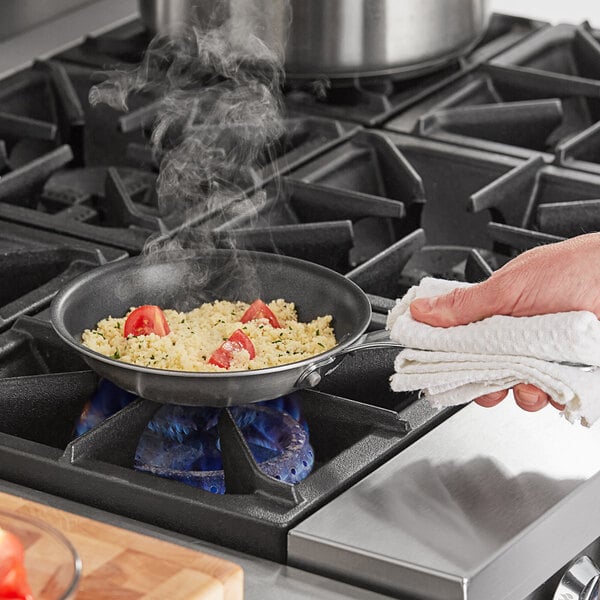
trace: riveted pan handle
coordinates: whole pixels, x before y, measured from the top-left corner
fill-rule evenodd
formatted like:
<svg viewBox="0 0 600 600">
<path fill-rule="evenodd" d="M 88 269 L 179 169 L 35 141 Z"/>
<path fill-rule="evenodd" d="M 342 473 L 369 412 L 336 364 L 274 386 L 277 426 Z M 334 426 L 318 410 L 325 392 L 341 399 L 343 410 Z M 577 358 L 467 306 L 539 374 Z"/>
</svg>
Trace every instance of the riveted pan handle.
<svg viewBox="0 0 600 600">
<path fill-rule="evenodd" d="M 335 354 L 314 362 L 304 370 L 298 379 L 295 385 L 295 389 L 306 388 L 312 388 L 319 384 L 322 378 L 333 372 L 341 363 L 344 358 L 357 352 L 370 349 L 395 347 L 401 350 L 404 346 L 390 339 L 388 330 L 378 330 L 366 333 L 362 336 L 353 344 L 340 350 Z"/>
</svg>

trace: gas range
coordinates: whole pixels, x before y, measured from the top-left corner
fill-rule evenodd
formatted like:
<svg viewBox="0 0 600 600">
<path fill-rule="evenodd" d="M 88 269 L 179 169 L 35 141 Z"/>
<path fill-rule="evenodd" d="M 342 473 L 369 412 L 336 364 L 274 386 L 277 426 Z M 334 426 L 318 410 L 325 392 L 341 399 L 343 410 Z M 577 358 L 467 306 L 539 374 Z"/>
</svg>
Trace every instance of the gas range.
<svg viewBox="0 0 600 600">
<path fill-rule="evenodd" d="M 233 412 L 216 417 L 226 494 L 134 469 L 139 440 L 157 414 L 157 404 L 139 398 L 115 399 L 82 361 L 59 341 L 47 319 L 51 297 L 70 279 L 98 265 L 140 253 L 148 240 L 184 230 L 208 234 L 215 245 L 280 253 L 322 264 L 352 279 L 368 294 L 373 310 L 370 330 L 381 329 L 394 300 L 427 275 L 479 282 L 522 250 L 597 229 L 600 176 L 598 74 L 593 66 L 600 50 L 600 33 L 588 25 L 551 27 L 542 22 L 495 14 L 488 34 L 470 54 L 417 81 L 357 80 L 317 92 L 290 84 L 285 90 L 285 132 L 255 170 L 236 181 L 241 197 L 217 212 L 200 209 L 187 216 L 161 208 L 155 190 L 158 167 L 148 143 L 148 131 L 159 106 L 143 97 L 124 115 L 106 106 L 90 107 L 86 98 L 97 71 L 115 63 L 135 64 L 149 41 L 139 22 L 133 18 L 3 76 L 0 81 L 0 273 L 13 283 L 0 294 L 0 478 L 23 493 L 57 498 L 80 509 L 186 540 L 242 561 L 249 579 L 256 570 L 277 574 L 271 597 L 300 597 L 549 598 L 570 561 L 584 551 L 597 558 L 596 506 L 600 438 L 595 429 L 581 433 L 549 413 L 533 420 L 506 405 L 487 412 L 472 406 L 436 412 L 416 394 L 393 394 L 387 387 L 395 353 L 376 349 L 350 357 L 314 390 L 297 392 L 270 409 L 292 411 L 309 435 L 314 466 L 293 485 L 264 475 L 248 445 L 246 422 Z M 99 417 L 84 431 L 74 432 L 93 400 L 100 408 Z M 293 596 L 293 577 L 308 578 L 315 587 Z M 560 548 L 547 549 L 554 539 L 561 539 Z"/>
</svg>

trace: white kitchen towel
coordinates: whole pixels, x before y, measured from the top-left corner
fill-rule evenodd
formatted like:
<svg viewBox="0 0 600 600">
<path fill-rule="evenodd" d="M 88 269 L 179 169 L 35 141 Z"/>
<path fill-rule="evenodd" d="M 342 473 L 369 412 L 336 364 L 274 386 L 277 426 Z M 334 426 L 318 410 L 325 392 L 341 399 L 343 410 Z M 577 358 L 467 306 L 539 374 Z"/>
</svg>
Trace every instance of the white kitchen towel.
<svg viewBox="0 0 600 600">
<path fill-rule="evenodd" d="M 442 295 L 457 287 L 471 285 L 452 281 L 426 278 L 418 286 L 412 287 L 390 312 L 387 323 L 391 338 L 407 348 L 400 353 L 395 362 L 395 373 L 390 380 L 394 391 L 421 390 L 433 405 L 440 407 L 465 403 L 481 395 L 509 388 L 518 383 L 532 383 L 547 393 L 557 402 L 565 405 L 564 415 L 572 422 L 581 422 L 590 425 L 600 417 L 600 369 L 585 370 L 579 367 L 557 364 L 566 361 L 600 366 L 600 322 L 592 312 L 582 311 L 525 317 L 494 316 L 472 324 L 448 328 L 437 328 L 415 321 L 410 314 L 409 305 L 415 298 Z"/>
</svg>

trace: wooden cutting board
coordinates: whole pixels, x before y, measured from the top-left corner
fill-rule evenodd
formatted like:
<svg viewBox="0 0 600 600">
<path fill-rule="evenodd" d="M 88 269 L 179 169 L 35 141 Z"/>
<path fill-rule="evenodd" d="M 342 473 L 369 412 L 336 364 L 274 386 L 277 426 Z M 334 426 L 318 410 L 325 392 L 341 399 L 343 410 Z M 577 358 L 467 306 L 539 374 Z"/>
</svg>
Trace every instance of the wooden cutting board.
<svg viewBox="0 0 600 600">
<path fill-rule="evenodd" d="M 82 575 L 75 600 L 237 600 L 243 598 L 243 569 L 238 565 L 207 554 L 87 518 L 8 494 L 0 493 L 0 509 L 37 517 L 61 531 L 77 549 L 82 561 Z"/>
</svg>

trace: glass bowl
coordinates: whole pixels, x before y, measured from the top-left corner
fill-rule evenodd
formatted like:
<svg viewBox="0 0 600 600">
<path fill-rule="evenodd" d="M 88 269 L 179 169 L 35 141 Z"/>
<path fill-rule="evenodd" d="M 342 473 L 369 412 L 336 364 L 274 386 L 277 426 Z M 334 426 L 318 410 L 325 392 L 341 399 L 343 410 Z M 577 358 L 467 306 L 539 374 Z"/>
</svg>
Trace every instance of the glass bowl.
<svg viewBox="0 0 600 600">
<path fill-rule="evenodd" d="M 75 598 L 76 589 L 79 582 L 81 570 L 81 560 L 76 550 L 65 536 L 42 520 L 25 515 L 0 510 L 0 527 L 16 535 L 23 545 L 25 552 L 25 567 L 28 581 L 34 600 L 69 600 Z"/>
</svg>

